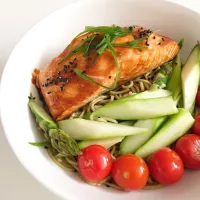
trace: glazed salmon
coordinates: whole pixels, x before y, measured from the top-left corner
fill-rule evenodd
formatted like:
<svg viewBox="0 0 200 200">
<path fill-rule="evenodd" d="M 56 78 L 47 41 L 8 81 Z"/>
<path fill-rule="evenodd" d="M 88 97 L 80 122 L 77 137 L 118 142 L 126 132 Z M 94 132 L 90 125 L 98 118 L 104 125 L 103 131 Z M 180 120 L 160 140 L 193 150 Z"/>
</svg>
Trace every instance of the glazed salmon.
<svg viewBox="0 0 200 200">
<path fill-rule="evenodd" d="M 83 79 L 74 73 L 74 69 L 77 68 L 83 71 L 87 75 L 99 83 L 108 87 L 112 86 L 115 80 L 116 70 L 116 64 L 109 49 L 107 49 L 93 62 L 96 57 L 95 53 L 85 57 L 82 52 L 77 53 L 60 63 L 59 62 L 64 58 L 87 37 L 88 37 L 93 33 L 87 33 L 75 39 L 59 56 L 55 58 L 47 65 L 44 68 L 37 72 L 36 79 L 37 85 L 51 114 L 56 121 L 61 120 L 66 118 L 75 111 L 89 102 L 102 93 L 106 91 L 106 89 L 102 87 Z M 154 69 L 171 60 L 179 53 L 179 47 L 177 43 L 168 37 L 162 36 L 157 33 L 152 33 L 147 39 L 140 43 L 141 46 L 146 46 L 146 49 L 139 49 L 123 47 L 114 47 L 115 51 L 121 55 L 117 57 L 120 68 L 118 85 L 124 82 L 134 78 Z M 146 33 L 150 32 L 149 30 L 142 27 L 137 26 L 131 34 L 118 38 L 113 42 L 118 43 L 126 43 L 140 37 Z"/>
</svg>

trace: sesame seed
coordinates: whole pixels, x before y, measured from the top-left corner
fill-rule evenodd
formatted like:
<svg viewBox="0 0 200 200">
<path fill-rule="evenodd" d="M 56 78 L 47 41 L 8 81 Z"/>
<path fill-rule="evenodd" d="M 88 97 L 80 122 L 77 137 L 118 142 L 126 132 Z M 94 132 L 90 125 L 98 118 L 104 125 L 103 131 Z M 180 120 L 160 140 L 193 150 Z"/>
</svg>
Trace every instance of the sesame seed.
<svg viewBox="0 0 200 200">
<path fill-rule="evenodd" d="M 161 45 L 161 42 L 159 42 L 158 45 Z"/>
<path fill-rule="evenodd" d="M 147 32 L 148 33 L 152 33 L 152 30 L 148 29 Z"/>
<path fill-rule="evenodd" d="M 47 94 L 51 94 L 50 90 Z"/>
<path fill-rule="evenodd" d="M 77 63 L 74 63 L 73 66 L 74 69 L 77 65 Z"/>
<path fill-rule="evenodd" d="M 63 91 L 64 87 L 63 88 L 61 85 L 60 90 Z"/>
<path fill-rule="evenodd" d="M 134 29 L 132 28 L 134 27 L 130 26 L 127 28 L 131 31 Z"/>
<path fill-rule="evenodd" d="M 153 36 L 153 39 L 156 39 L 156 36 Z"/>
<path fill-rule="evenodd" d="M 146 46 L 149 46 L 149 44 L 147 40 L 145 43 Z"/>
</svg>

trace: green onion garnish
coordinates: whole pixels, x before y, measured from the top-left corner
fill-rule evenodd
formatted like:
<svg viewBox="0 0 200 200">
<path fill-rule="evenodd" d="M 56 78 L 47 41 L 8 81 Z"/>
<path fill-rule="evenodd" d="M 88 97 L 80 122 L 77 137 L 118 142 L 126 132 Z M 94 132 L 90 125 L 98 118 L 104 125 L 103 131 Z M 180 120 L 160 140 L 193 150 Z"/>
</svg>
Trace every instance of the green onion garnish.
<svg viewBox="0 0 200 200">
<path fill-rule="evenodd" d="M 45 142 L 30 142 L 28 143 L 34 146 L 41 147 L 46 147 L 50 144 L 49 143 L 48 141 L 43 141 Z"/>
<path fill-rule="evenodd" d="M 76 47 L 65 57 L 57 64 L 61 64 L 64 61 L 69 58 L 74 54 L 81 52 L 83 52 L 84 57 L 85 56 L 89 56 L 90 52 L 91 51 L 89 51 L 92 47 L 97 54 L 94 60 L 91 65 L 93 65 L 101 54 L 107 49 L 109 49 L 112 55 L 116 65 L 116 75 L 114 84 L 110 87 L 105 86 L 99 83 L 84 73 L 80 69 L 76 68 L 74 70 L 75 73 L 83 79 L 100 86 L 110 90 L 114 89 L 117 85 L 117 84 L 119 77 L 119 63 L 117 57 L 117 56 L 121 56 L 115 52 L 114 47 L 125 47 L 141 49 L 145 49 L 148 47 L 144 46 L 140 46 L 139 43 L 140 43 L 146 39 L 148 39 L 149 35 L 138 39 L 132 40 L 131 42 L 120 44 L 114 43 L 114 40 L 118 37 L 126 36 L 127 35 L 133 32 L 134 26 L 130 26 L 129 28 L 125 29 L 121 28 L 123 27 L 112 25 L 114 26 L 100 26 L 96 27 L 92 26 L 86 26 L 84 31 L 83 31 L 76 36 L 72 41 L 72 42 L 78 37 L 86 33 L 92 32 L 93 34 L 88 37 L 81 42 L 81 44 Z M 97 42 L 96 44 L 93 42 L 96 37 L 99 33 L 102 37 L 102 38 L 99 42 L 97 38 Z"/>
</svg>

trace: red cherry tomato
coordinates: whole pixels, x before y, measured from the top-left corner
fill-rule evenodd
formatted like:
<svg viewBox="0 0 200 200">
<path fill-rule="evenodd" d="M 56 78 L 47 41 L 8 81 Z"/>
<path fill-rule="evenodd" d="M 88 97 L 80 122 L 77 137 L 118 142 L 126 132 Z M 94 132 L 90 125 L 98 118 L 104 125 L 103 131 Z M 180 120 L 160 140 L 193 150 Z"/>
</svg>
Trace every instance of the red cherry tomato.
<svg viewBox="0 0 200 200">
<path fill-rule="evenodd" d="M 162 184 L 172 184 L 180 180 L 183 175 L 184 171 L 184 168 L 183 163 L 181 159 L 176 152 L 172 150 L 169 148 L 163 148 L 152 154 L 148 162 L 151 175 L 153 176 L 155 180 Z"/>
<path fill-rule="evenodd" d="M 200 106 L 200 87 L 199 87 L 197 92 L 196 99 L 196 105 L 199 106 Z"/>
<path fill-rule="evenodd" d="M 192 129 L 194 133 L 200 135 L 200 115 L 195 118 L 195 123 L 193 125 Z"/>
<path fill-rule="evenodd" d="M 112 158 L 109 152 L 103 147 L 99 145 L 91 145 L 82 150 L 82 156 L 81 154 L 78 158 L 78 167 L 83 178 L 84 178 L 88 181 L 97 183 L 103 180 L 110 174 L 112 165 Z"/>
<path fill-rule="evenodd" d="M 149 172 L 148 167 L 142 158 L 139 157 L 134 155 L 128 154 L 126 155 L 121 156 L 113 163 L 112 172 L 112 176 L 115 182 L 120 186 L 125 189 L 132 190 L 140 189 L 140 188 L 144 187 L 147 182 L 149 176 Z"/>
<path fill-rule="evenodd" d="M 175 147 L 175 151 L 178 153 L 181 158 L 183 162 L 185 167 L 193 169 L 200 169 L 200 136 L 193 134 L 186 134 L 178 140 Z"/>
</svg>

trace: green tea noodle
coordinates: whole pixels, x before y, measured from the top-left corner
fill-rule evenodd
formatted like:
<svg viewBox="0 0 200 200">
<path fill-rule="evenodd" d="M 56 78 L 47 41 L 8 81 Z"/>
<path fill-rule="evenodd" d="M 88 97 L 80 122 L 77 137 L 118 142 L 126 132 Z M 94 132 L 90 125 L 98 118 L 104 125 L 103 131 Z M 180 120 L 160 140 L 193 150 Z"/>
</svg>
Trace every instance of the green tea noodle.
<svg viewBox="0 0 200 200">
<path fill-rule="evenodd" d="M 91 113 L 100 108 L 106 104 L 112 101 L 138 93 L 149 89 L 153 83 L 154 78 L 159 69 L 159 68 L 155 70 L 135 79 L 131 80 L 115 89 L 99 96 L 75 112 L 69 117 L 70 119 L 77 118 L 83 118 L 87 113 Z M 77 162 L 77 157 L 63 155 L 57 152 L 56 147 L 49 146 L 48 152 L 53 161 L 58 165 L 64 169 L 68 171 L 74 172 L 78 172 L 79 176 L 80 176 L 78 167 Z M 106 179 L 99 183 L 92 183 L 85 180 L 81 177 L 84 181 L 91 185 L 98 186 L 105 185 L 105 186 L 120 190 L 125 191 L 124 189 L 115 184 L 115 183 L 111 176 L 108 176 Z M 164 185 L 158 184 L 150 175 L 148 181 L 146 185 L 143 189 L 151 190 L 152 189 L 158 189 Z M 112 156 L 114 161 L 119 155 L 120 143 L 114 145 L 108 149 Z M 114 119 L 106 117 L 91 118 L 91 116 L 90 120 L 94 120 L 104 122 L 118 123 L 118 121 Z M 194 113 L 194 117 L 200 114 L 200 108 L 195 107 Z M 45 136 L 48 138 L 48 135 Z"/>
<path fill-rule="evenodd" d="M 142 92 L 149 89 L 152 85 L 154 80 L 155 75 L 156 75 L 160 68 L 159 68 L 147 73 L 142 76 L 135 79 L 129 81 L 115 89 L 107 92 L 99 96 L 84 106 L 73 113 L 69 118 L 70 119 L 79 118 L 83 118 L 87 113 L 91 113 L 100 108 L 108 103 L 118 99 Z M 77 161 L 77 157 L 63 155 L 57 151 L 57 144 L 53 140 L 51 146 L 50 144 L 47 150 L 49 155 L 54 162 L 59 166 L 65 170 L 73 172 L 78 174 L 83 180 L 89 184 L 94 186 L 98 186 L 105 185 L 105 186 L 124 191 L 127 191 L 122 188 L 115 184 L 115 183 L 111 176 L 109 176 L 104 180 L 98 183 L 93 183 L 89 182 L 80 176 Z M 149 190 L 153 189 L 157 189 L 163 186 L 163 185 L 157 183 L 150 175 L 146 185 L 143 189 Z M 114 161 L 119 156 L 120 142 L 119 144 L 114 145 L 108 149 Z M 118 123 L 118 121 L 114 119 L 107 117 L 95 117 L 93 118 L 91 114 L 90 120 L 105 122 Z M 195 107 L 194 113 L 194 117 L 200 115 L 200 108 Z M 45 132 L 45 137 L 48 141 L 50 138 Z M 182 103 L 180 100 L 178 106 L 181 107 Z"/>
<path fill-rule="evenodd" d="M 116 90 L 109 91 L 99 96 L 78 110 L 73 113 L 69 118 L 70 119 L 79 118 L 83 118 L 85 114 L 93 112 L 108 103 L 115 100 L 135 94 L 149 89 L 152 85 L 155 74 L 158 72 L 159 68 L 142 76 L 135 79 L 131 80 L 115 89 Z M 64 169 L 68 171 L 74 172 L 78 172 L 79 176 L 80 176 L 78 167 L 77 162 L 77 157 L 62 155 L 56 150 L 56 146 L 48 146 L 48 154 L 57 165 Z M 125 191 L 124 189 L 115 184 L 115 183 L 111 176 L 108 176 L 106 179 L 99 183 L 92 183 L 85 180 L 81 177 L 87 183 L 94 186 L 98 186 L 105 185 L 105 186 L 120 190 Z M 143 189 L 155 189 L 163 186 L 159 184 L 151 178 L 153 177 L 149 177 L 147 184 Z M 114 161 L 119 155 L 120 144 L 117 144 L 109 148 L 111 154 Z M 118 121 L 114 119 L 106 117 L 91 118 L 91 116 L 90 120 L 94 120 L 104 122 L 118 123 Z M 200 113 L 200 110 L 197 112 Z M 48 138 L 48 135 L 45 136 Z"/>
<path fill-rule="evenodd" d="M 112 101 L 138 93 L 149 89 L 153 83 L 153 79 L 159 68 L 157 68 L 151 72 L 130 81 L 120 86 L 114 90 L 106 92 L 106 93 L 99 96 L 89 103 L 80 109 L 76 111 L 69 117 L 70 119 L 79 118 L 83 118 L 86 113 L 90 113 L 100 108 L 106 104 Z M 103 122 L 107 122 L 118 123 L 115 119 L 113 119 L 106 117 L 101 117 L 95 118 L 91 117 L 90 120 L 94 120 Z"/>
</svg>

